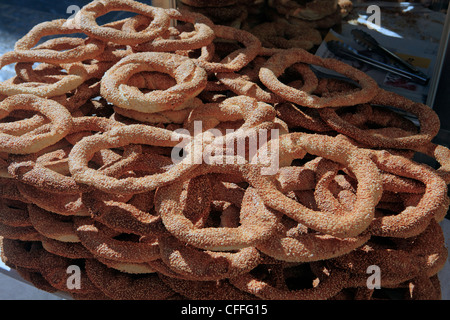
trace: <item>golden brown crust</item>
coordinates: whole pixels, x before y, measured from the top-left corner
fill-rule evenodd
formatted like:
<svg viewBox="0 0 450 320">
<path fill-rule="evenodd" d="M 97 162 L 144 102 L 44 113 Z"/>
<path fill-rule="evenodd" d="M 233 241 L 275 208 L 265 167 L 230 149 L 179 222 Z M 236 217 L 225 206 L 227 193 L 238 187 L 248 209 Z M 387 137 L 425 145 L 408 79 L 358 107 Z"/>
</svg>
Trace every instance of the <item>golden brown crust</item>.
<svg viewBox="0 0 450 320">
<path fill-rule="evenodd" d="M 322 59 L 299 47 L 311 47 L 321 43 L 319 28 L 336 24 L 352 6 L 347 0 L 311 1 L 304 5 L 286 0 L 270 1 L 278 6 L 263 13 L 263 1 L 184 1 L 191 11 L 157 8 L 131 0 L 93 0 L 72 19 L 40 23 L 18 41 L 14 50 L 0 57 L 0 67 L 15 63 L 16 76 L 0 84 L 0 233 L 1 259 L 37 288 L 50 292 L 61 291 L 78 300 L 224 300 L 373 299 L 398 298 L 408 300 L 441 299 L 438 274 L 449 257 L 440 223 L 450 208 L 448 191 L 450 149 L 433 141 L 439 129 L 439 118 L 431 108 L 378 88 L 373 78 L 335 59 Z M 134 12 L 136 16 L 98 26 L 94 19 L 115 10 Z M 368 266 L 381 267 L 381 290 L 368 288 Z M 311 66 L 325 67 L 351 78 L 352 82 L 325 78 Z M 87 38 L 64 36 L 36 44 L 45 35 L 64 35 L 84 32 Z M 416 160 L 417 152 L 437 160 L 435 168 Z M 80 271 L 82 288 L 73 287 L 70 271 Z M 418 118 L 420 127 L 394 109 L 410 112 Z M 279 17 L 282 9 L 291 17 Z"/>
</svg>

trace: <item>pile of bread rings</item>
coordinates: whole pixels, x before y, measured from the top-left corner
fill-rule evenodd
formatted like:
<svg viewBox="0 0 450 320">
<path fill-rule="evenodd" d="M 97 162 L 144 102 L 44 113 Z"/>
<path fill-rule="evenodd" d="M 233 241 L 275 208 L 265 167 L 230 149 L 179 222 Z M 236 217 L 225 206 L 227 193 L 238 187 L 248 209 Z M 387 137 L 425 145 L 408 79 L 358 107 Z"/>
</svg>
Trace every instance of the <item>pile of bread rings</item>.
<svg viewBox="0 0 450 320">
<path fill-rule="evenodd" d="M 331 27 L 339 26 L 353 8 L 353 2 L 349 0 L 313 0 L 303 1 L 281 0 L 238 0 L 216 1 L 194 0 L 178 0 L 177 4 L 180 9 L 203 14 L 216 24 L 230 26 L 250 32 L 258 38 L 264 47 L 285 49 L 294 48 L 301 48 L 309 50 L 318 46 Z"/>
<path fill-rule="evenodd" d="M 259 39 L 247 31 L 215 23 L 202 14 L 178 9 L 162 9 L 130 0 L 96 0 L 83 7 L 73 20 L 48 21 L 35 26 L 7 53 L 0 58 L 0 67 L 15 63 L 16 77 L 0 83 L 0 135 L 1 169 L 0 228 L 2 261 L 38 288 L 49 292 L 64 292 L 76 299 L 148 300 L 184 299 L 188 300 L 375 299 L 440 299 L 439 273 L 448 257 L 440 224 L 450 206 L 446 188 L 450 182 L 449 149 L 433 142 L 441 124 L 435 112 L 427 106 L 379 88 L 375 81 L 362 72 L 336 60 L 315 56 L 303 48 L 280 49 L 264 47 Z M 267 131 L 280 133 L 271 135 L 255 152 L 236 152 L 232 147 L 241 139 Z M 117 10 L 133 12 L 135 16 L 103 25 L 95 23 L 98 17 Z M 342 79 L 319 78 L 312 70 L 314 65 L 340 72 Z M 414 160 L 418 153 L 436 159 L 436 168 Z M 368 286 L 373 266 L 379 268 L 379 287 Z M 261 173 L 276 162 L 278 166 L 272 174 Z M 39 43 L 42 36 L 71 35 L 59 37 Z M 221 140 L 208 129 L 222 132 Z M 200 120 L 203 132 L 194 130 Z M 187 148 L 178 147 L 186 138 Z"/>
</svg>

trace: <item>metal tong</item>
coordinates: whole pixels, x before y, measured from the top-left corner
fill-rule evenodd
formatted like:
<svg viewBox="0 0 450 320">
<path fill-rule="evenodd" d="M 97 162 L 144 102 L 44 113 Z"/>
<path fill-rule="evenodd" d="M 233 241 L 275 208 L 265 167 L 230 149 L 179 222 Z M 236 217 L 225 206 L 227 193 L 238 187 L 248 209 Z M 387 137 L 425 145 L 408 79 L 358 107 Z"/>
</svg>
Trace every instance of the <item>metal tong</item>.
<svg viewBox="0 0 450 320">
<path fill-rule="evenodd" d="M 403 69 L 398 68 L 390 64 L 387 64 L 371 58 L 361 54 L 355 49 L 349 45 L 335 40 L 327 42 L 327 46 L 330 51 L 337 56 L 346 59 L 354 59 L 370 65 L 379 69 L 384 70 L 408 79 L 415 82 L 422 84 L 426 84 L 428 82 L 429 78 L 420 74 L 415 73 L 407 71 Z"/>
<path fill-rule="evenodd" d="M 424 78 L 427 78 L 427 76 L 417 68 L 407 62 L 386 48 L 379 44 L 379 42 L 369 34 L 361 30 L 357 29 L 353 29 L 351 32 L 355 41 L 359 44 L 365 47 L 369 50 L 377 53 L 400 65 L 404 68 L 408 70 L 412 73 L 416 74 Z"/>
</svg>

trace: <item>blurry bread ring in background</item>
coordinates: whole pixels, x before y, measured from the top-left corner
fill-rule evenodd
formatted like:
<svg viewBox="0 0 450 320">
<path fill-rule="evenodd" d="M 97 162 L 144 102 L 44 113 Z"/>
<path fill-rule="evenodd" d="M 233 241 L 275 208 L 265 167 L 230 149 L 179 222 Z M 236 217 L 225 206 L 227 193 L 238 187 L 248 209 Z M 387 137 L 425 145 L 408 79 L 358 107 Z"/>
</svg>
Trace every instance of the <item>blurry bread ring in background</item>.
<svg viewBox="0 0 450 320">
<path fill-rule="evenodd" d="M 20 267 L 35 270 L 39 270 L 39 254 L 42 247 L 39 241 L 22 241 L 14 240 L 6 238 L 2 238 L 0 241 L 2 258 L 3 262 L 7 264 L 11 264 Z"/>
<path fill-rule="evenodd" d="M 203 8 L 201 7 L 214 7 L 229 6 L 237 4 L 240 1 L 236 0 L 180 0 L 182 4 L 183 3 L 190 6 Z"/>
<path fill-rule="evenodd" d="M 263 46 L 267 48 L 283 48 L 281 49 L 300 48 L 309 50 L 318 45 L 322 42 L 322 37 L 319 31 L 313 28 L 296 28 L 287 22 L 281 20 L 276 22 L 265 22 L 255 26 L 250 32 L 259 38 Z"/>
<path fill-rule="evenodd" d="M 269 0 L 269 6 L 275 8 L 279 13 L 288 17 L 294 17 L 303 19 L 308 20 L 318 20 L 323 18 L 333 13 L 337 8 L 338 4 L 338 0 L 315 0 L 306 2 L 306 4 L 301 4 L 296 1 L 284 0 Z"/>
<path fill-rule="evenodd" d="M 76 15 L 74 19 L 75 26 L 79 27 L 81 31 L 94 38 L 106 41 L 110 41 L 114 38 L 114 43 L 122 45 L 134 45 L 150 41 L 163 33 L 170 26 L 170 20 L 164 9 L 151 6 L 132 0 L 96 0 L 82 7 Z M 105 26 L 99 26 L 96 22 L 97 18 L 113 11 L 127 11 L 152 17 L 152 21 L 146 29 L 140 32 L 131 33 Z"/>
<path fill-rule="evenodd" d="M 170 236 L 164 236 L 159 239 L 159 243 L 162 261 L 171 269 L 175 272 L 191 280 L 206 281 L 218 280 L 235 277 L 247 272 L 259 265 L 260 261 L 260 254 L 256 248 L 252 247 L 245 247 L 236 252 L 216 252 L 205 250 L 201 250 L 194 247 L 185 245 L 174 237 Z"/>
<path fill-rule="evenodd" d="M 306 28 L 325 29 L 327 30 L 332 27 L 339 24 L 343 21 L 343 17 L 348 14 L 347 9 L 338 5 L 338 8 L 331 14 L 326 16 L 321 19 L 315 20 L 311 20 L 303 19 L 292 16 L 280 15 L 276 10 L 268 11 L 266 13 L 271 21 L 281 21 L 288 22 L 293 25 L 294 28 Z"/>
<path fill-rule="evenodd" d="M 229 280 L 209 281 L 200 281 L 180 279 L 160 274 L 159 275 L 160 279 L 165 283 L 173 290 L 186 297 L 193 300 L 253 300 L 258 299 L 253 296 L 236 288 L 227 281 Z"/>
<path fill-rule="evenodd" d="M 52 286 L 61 291 L 66 292 L 75 292 L 82 293 L 95 292 L 98 290 L 94 284 L 90 280 L 87 276 L 83 259 L 71 259 L 53 254 L 42 249 L 39 256 L 40 271 L 43 276 Z M 80 287 L 69 288 L 68 284 L 68 273 L 69 267 L 74 265 L 77 266 L 80 272 L 79 275 Z"/>
<path fill-rule="evenodd" d="M 239 23 L 246 19 L 248 16 L 248 11 L 246 6 L 239 3 L 235 5 L 231 5 L 209 6 L 198 7 L 191 6 L 183 3 L 179 3 L 179 8 L 185 11 L 194 12 L 201 14 L 209 18 L 214 24 L 219 25 L 225 25 L 234 27 L 241 30 Z"/>
<path fill-rule="evenodd" d="M 134 110 L 142 112 L 159 112 L 169 110 L 179 110 L 187 107 L 187 103 L 201 92 L 205 88 L 207 81 L 207 76 L 206 71 L 201 68 L 196 66 L 189 58 L 169 53 L 145 52 L 143 53 L 138 53 L 128 56 L 115 65 L 106 72 L 102 80 L 101 87 L 101 93 L 109 102 L 114 104 L 121 108 Z M 133 75 L 143 71 L 155 71 L 168 74 L 174 78 L 177 84 L 165 90 L 155 90 L 145 94 L 139 91 L 137 88 L 127 85 L 128 79 Z"/>
<path fill-rule="evenodd" d="M 261 299 L 268 300 L 325 300 L 329 299 L 341 291 L 344 287 L 349 275 L 346 271 L 342 271 L 335 267 L 330 268 L 325 266 L 324 261 L 310 263 L 311 267 L 316 279 L 307 279 L 311 281 L 306 288 L 300 289 L 290 289 L 285 282 L 285 275 L 281 275 L 280 281 L 284 282 L 278 285 L 271 284 L 269 276 L 267 276 L 268 270 L 259 277 L 251 272 L 246 274 L 229 280 L 231 284 L 243 291 L 254 295 Z M 308 274 L 300 274 L 300 278 L 309 278 Z"/>
<path fill-rule="evenodd" d="M 42 236 L 41 237 L 41 242 L 44 249 L 49 252 L 56 255 L 72 259 L 84 259 L 93 257 L 92 253 L 87 250 L 80 242 L 64 242 Z"/>
</svg>

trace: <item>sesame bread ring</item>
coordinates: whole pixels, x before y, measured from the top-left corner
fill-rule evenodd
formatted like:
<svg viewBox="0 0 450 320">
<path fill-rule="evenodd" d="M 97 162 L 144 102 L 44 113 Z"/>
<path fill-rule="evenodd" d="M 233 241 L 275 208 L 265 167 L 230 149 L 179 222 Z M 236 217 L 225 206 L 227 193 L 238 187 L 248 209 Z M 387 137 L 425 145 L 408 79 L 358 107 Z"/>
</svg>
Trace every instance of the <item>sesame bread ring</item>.
<svg viewBox="0 0 450 320">
<path fill-rule="evenodd" d="M 280 21 L 275 22 L 265 22 L 255 26 L 250 32 L 252 33 L 260 39 L 263 46 L 267 48 L 280 48 L 284 49 L 297 48 L 301 48 L 306 50 L 310 50 L 315 46 L 319 45 L 322 41 L 322 37 L 319 31 L 313 28 L 293 28 L 291 23 Z"/>
<path fill-rule="evenodd" d="M 341 269 L 349 271 L 351 275 L 346 286 L 351 287 L 365 286 L 367 279 L 367 270 L 369 266 L 375 265 L 381 268 L 381 286 L 387 287 L 396 285 L 420 275 L 432 276 L 438 273 L 443 267 L 448 257 L 448 253 L 444 243 L 444 238 L 442 229 L 437 222 L 432 220 L 424 232 L 415 237 L 407 238 L 394 238 L 390 242 L 383 241 L 384 238 L 374 237 L 364 245 L 351 253 L 329 260 L 329 263 Z"/>
<path fill-rule="evenodd" d="M 247 210 L 247 208 L 241 208 L 240 225 L 237 227 L 225 227 L 221 228 L 207 227 L 202 228 L 196 227 L 184 214 L 185 208 L 189 208 L 188 203 L 183 207 L 179 202 L 180 196 L 183 191 L 183 183 L 178 181 L 168 185 L 157 189 L 155 197 L 155 208 L 160 215 L 167 230 L 178 239 L 192 246 L 206 250 L 217 251 L 221 251 L 238 250 L 244 248 L 253 246 L 271 237 L 275 231 L 274 227 L 281 216 L 266 208 L 262 202 L 258 203 L 248 203 L 249 206 L 254 206 L 256 210 Z M 195 203 L 198 199 L 189 199 Z"/>
<path fill-rule="evenodd" d="M 158 242 L 156 241 L 143 242 L 139 240 L 136 242 L 134 238 L 129 240 L 119 240 L 115 238 L 121 234 L 121 233 L 105 226 L 89 218 L 74 217 L 75 230 L 82 244 L 95 256 L 99 256 L 108 259 L 121 262 L 140 263 L 154 260 L 160 257 Z"/>
<path fill-rule="evenodd" d="M 144 52 L 131 55 L 123 59 L 107 71 L 101 82 L 101 94 L 110 102 L 122 108 L 151 113 L 169 110 L 179 110 L 185 108 L 191 99 L 198 95 L 205 88 L 207 81 L 207 75 L 205 70 L 195 65 L 189 58 L 174 54 L 159 52 Z M 130 77 L 135 74 L 144 71 L 155 71 L 168 74 L 174 78 L 177 84 L 166 90 L 154 90 L 145 94 L 133 87 L 128 86 L 127 82 Z"/>
<path fill-rule="evenodd" d="M 89 186 L 78 184 L 75 179 L 69 175 L 68 160 L 68 156 L 73 146 L 69 142 L 69 145 L 55 151 L 38 154 L 29 161 L 25 160 L 21 161 L 20 158 L 12 162 L 8 167 L 9 173 L 16 179 L 27 184 L 34 186 L 44 191 L 53 193 L 72 194 L 77 194 L 88 190 Z M 99 117 L 90 117 L 86 116 L 73 118 L 73 126 L 69 133 L 65 138 L 72 141 L 73 135 L 83 132 L 105 132 L 117 126 L 123 126 L 123 124 L 117 121 L 111 119 Z M 97 164 L 102 165 L 102 169 L 105 173 L 113 169 L 108 169 L 104 166 L 109 162 L 114 162 L 117 167 L 121 163 L 126 162 L 128 157 L 133 157 L 133 154 L 140 153 L 140 148 L 137 146 L 125 146 L 123 157 L 118 156 L 112 157 L 110 160 L 106 157 L 96 160 Z M 45 125 L 40 128 L 47 131 L 44 127 L 50 125 Z"/>
<path fill-rule="evenodd" d="M 106 259 L 105 258 L 96 256 L 95 259 L 97 260 L 108 267 L 128 274 L 145 274 L 154 273 L 157 271 L 151 267 L 150 267 L 148 263 L 136 263 L 122 262 Z"/>
<path fill-rule="evenodd" d="M 420 124 L 419 132 L 415 132 L 409 133 L 403 130 L 401 135 L 397 136 L 395 134 L 391 136 L 387 131 L 374 130 L 374 131 L 360 129 L 356 126 L 348 122 L 339 116 L 333 108 L 325 108 L 319 111 L 321 117 L 330 127 L 343 134 L 370 147 L 397 148 L 398 149 L 412 149 L 430 141 L 437 135 L 440 127 L 440 121 L 436 113 L 430 108 L 423 104 L 415 102 L 392 92 L 379 89 L 377 94 L 368 102 L 372 105 L 390 106 L 411 113 L 417 117 Z"/>
<path fill-rule="evenodd" d="M 33 48 L 44 36 L 51 36 L 59 34 L 73 34 L 80 33 L 80 29 L 68 27 L 67 20 L 63 19 L 56 20 L 43 22 L 35 26 L 23 37 L 16 42 L 14 47 L 14 51 L 17 55 L 20 61 L 43 62 L 56 64 L 63 63 L 68 63 L 92 59 L 101 54 L 105 47 L 105 43 L 99 39 L 91 38 L 86 39 L 76 38 L 60 38 L 48 40 L 35 48 Z M 63 51 L 57 51 L 58 49 Z"/>
<path fill-rule="evenodd" d="M 111 194 L 103 193 L 98 191 L 95 193 L 82 193 L 82 200 L 95 220 L 115 230 L 126 233 L 141 235 L 150 235 L 162 233 L 164 230 L 160 217 L 155 214 L 153 206 L 150 208 L 138 208 L 141 202 L 149 203 L 153 202 L 154 191 L 143 193 L 139 193 L 133 196 L 128 202 L 119 201 Z"/>
<path fill-rule="evenodd" d="M 30 226 L 17 227 L 6 225 L 8 224 L 0 223 L 0 233 L 3 238 L 8 239 L 26 241 L 39 241 L 40 239 L 40 235 L 34 227 Z"/>
<path fill-rule="evenodd" d="M 235 50 L 222 59 L 218 62 L 200 60 L 196 60 L 195 63 L 202 67 L 208 72 L 234 72 L 240 70 L 251 62 L 259 53 L 262 47 L 260 40 L 249 32 L 224 25 L 215 25 L 212 27 L 216 37 L 216 42 L 219 39 L 232 40 L 243 44 L 244 48 Z"/>
<path fill-rule="evenodd" d="M 438 167 L 435 172 L 448 184 L 450 184 L 450 149 L 443 145 L 436 144 L 432 142 L 428 142 L 430 143 L 420 145 L 415 148 L 414 147 L 415 151 L 425 154 L 435 159 L 438 163 Z"/>
<path fill-rule="evenodd" d="M 447 186 L 444 180 L 426 165 L 422 165 L 400 156 L 392 155 L 385 151 L 374 151 L 370 150 L 368 154 L 372 154 L 372 159 L 380 169 L 403 176 L 421 181 L 425 184 L 425 190 L 419 201 L 416 205 L 410 205 L 403 211 L 396 215 L 392 215 L 376 218 L 369 227 L 371 234 L 376 236 L 397 237 L 410 237 L 418 235 L 426 229 L 432 219 L 436 217 L 442 208 L 442 206 L 448 207 L 447 190 Z"/>
<path fill-rule="evenodd" d="M 32 226 L 29 216 L 27 207 L 27 203 L 18 200 L 14 200 L 5 198 L 0 198 L 0 222 L 14 227 L 27 227 Z"/>
<path fill-rule="evenodd" d="M 255 246 L 263 253 L 282 261 L 291 262 L 308 262 L 329 259 L 350 252 L 365 243 L 370 238 L 370 234 L 366 232 L 355 237 L 350 238 L 339 238 L 315 232 L 308 232 L 308 230 L 302 230 L 302 225 L 286 217 L 280 221 L 277 227 L 277 234 L 266 241 Z M 255 198 L 254 202 L 262 201 L 254 189 L 251 193 Z"/>
<path fill-rule="evenodd" d="M 86 271 L 91 281 L 105 294 L 113 300 L 165 300 L 176 294 L 168 286 L 161 281 L 157 274 L 153 273 L 136 276 L 122 272 L 118 270 L 108 267 L 95 259 L 86 259 Z"/>
<path fill-rule="evenodd" d="M 150 52 L 174 52 L 178 50 L 186 50 L 197 49 L 205 47 L 211 43 L 215 37 L 215 35 L 211 27 L 213 24 L 209 19 L 199 13 L 186 11 L 187 10 L 168 9 L 166 12 L 171 20 L 179 21 L 193 25 L 195 31 L 189 32 L 181 32 L 178 36 L 165 39 L 157 38 L 151 41 L 135 46 L 134 49 L 139 52 L 145 51 Z M 124 24 L 123 30 L 129 30 L 131 33 L 135 28 L 132 26 L 133 20 L 131 20 Z M 141 15 L 131 19 L 139 20 L 134 23 L 142 22 L 145 17 Z"/>
<path fill-rule="evenodd" d="M 14 83 L 17 77 L 12 78 L 2 82 L 0 82 L 0 94 L 8 96 L 23 94 L 32 94 L 41 97 L 49 98 L 59 96 L 77 88 L 89 78 L 88 72 L 81 62 L 75 62 L 67 65 L 67 74 L 58 81 L 54 83 L 25 82 Z M 14 63 L 19 61 L 16 56 L 15 51 L 10 53 L 7 53 L 0 57 L 0 69 L 6 65 Z"/>
<path fill-rule="evenodd" d="M 131 0 L 96 0 L 84 6 L 77 14 L 74 19 L 76 26 L 80 28 L 83 32 L 92 37 L 105 41 L 111 41 L 117 44 L 124 45 L 134 45 L 150 41 L 163 33 L 170 26 L 170 20 L 164 9 L 151 6 Z M 96 22 L 97 18 L 113 11 L 128 11 L 152 17 L 152 21 L 146 29 L 140 32 L 132 33 L 105 26 L 99 26 Z"/>
<path fill-rule="evenodd" d="M 269 0 L 269 5 L 277 10 L 281 14 L 287 17 L 293 17 L 312 21 L 322 19 L 327 16 L 330 15 L 336 11 L 338 7 L 338 0 L 317 0 L 309 1 L 305 3 L 299 3 L 298 1 L 284 0 Z"/>
<path fill-rule="evenodd" d="M 379 87 L 375 80 L 368 76 L 363 72 L 344 63 L 335 59 L 325 59 L 314 55 L 302 49 L 287 49 L 271 56 L 266 63 L 260 70 L 259 75 L 261 82 L 270 90 L 288 101 L 293 102 L 299 105 L 314 108 L 336 107 L 353 105 L 368 102 L 378 93 Z M 278 78 L 284 71 L 287 67 L 300 62 L 323 67 L 337 72 L 357 82 L 361 87 L 360 91 L 354 92 L 337 94 L 329 96 L 320 97 L 316 95 L 307 93 L 285 84 L 281 83 Z"/>
<path fill-rule="evenodd" d="M 302 279 L 310 282 L 305 288 L 297 289 L 290 289 L 286 283 L 285 273 L 288 268 L 281 266 L 282 270 L 278 273 L 273 266 L 263 265 L 264 268 L 258 270 L 260 274 L 251 272 L 239 277 L 233 278 L 228 281 L 242 291 L 252 294 L 261 299 L 268 300 L 325 300 L 329 299 L 340 292 L 345 286 L 346 281 L 349 276 L 348 272 L 342 271 L 335 267 L 331 268 L 326 266 L 323 261 L 306 264 L 302 264 L 293 268 L 292 272 L 293 274 L 292 278 Z M 272 284 L 270 277 L 276 277 L 280 272 L 278 283 Z M 308 268 L 312 270 L 308 272 L 303 270 Z"/>
<path fill-rule="evenodd" d="M 24 154 L 36 152 L 61 140 L 72 128 L 73 124 L 72 117 L 65 107 L 54 101 L 38 97 L 33 95 L 20 94 L 6 98 L 0 104 L 0 117 L 4 119 L 11 111 L 16 109 L 31 110 L 38 112 L 49 118 L 52 123 L 51 128 L 49 132 L 35 135 L 23 135 L 18 137 L 3 133 L 0 134 L 0 151 L 16 154 Z"/>
<path fill-rule="evenodd" d="M 89 216 L 89 209 L 82 203 L 80 194 L 72 193 L 64 194 L 45 191 L 34 186 L 23 183 L 19 183 L 18 188 L 20 193 L 25 200 L 38 206 L 39 207 L 48 211 L 62 215 L 73 216 Z"/>
<path fill-rule="evenodd" d="M 113 193 L 128 194 L 150 191 L 155 189 L 160 186 L 170 183 L 184 176 L 188 176 L 191 170 L 200 165 L 188 157 L 184 160 L 170 167 L 164 172 L 151 175 L 151 174 L 141 177 L 134 177 L 120 178 L 110 177 L 97 170 L 88 167 L 88 163 L 95 153 L 100 150 L 110 148 L 115 148 L 132 144 L 136 144 L 151 145 L 165 147 L 175 147 L 181 139 L 185 138 L 190 140 L 190 136 L 176 133 L 172 131 L 151 126 L 143 125 L 127 125 L 129 126 L 116 127 L 100 136 L 93 136 L 85 137 L 74 146 L 69 155 L 69 169 L 73 177 L 80 183 L 87 184 L 105 192 Z"/>
<path fill-rule="evenodd" d="M 267 206 L 285 214 L 291 218 L 312 229 L 341 238 L 354 237 L 366 230 L 374 218 L 375 207 L 381 198 L 382 192 L 382 181 L 378 168 L 369 156 L 365 155 L 356 147 L 350 143 L 343 143 L 342 139 L 338 139 L 328 136 L 316 134 L 296 133 L 290 133 L 279 137 L 279 159 L 303 158 L 307 153 L 339 163 L 349 168 L 357 178 L 358 184 L 356 209 L 343 216 L 335 215 L 327 212 L 312 210 L 289 198 L 277 189 L 274 179 L 251 179 L 250 183 L 257 189 L 259 195 Z M 256 172 L 260 170 L 255 166 L 250 166 L 249 170 Z M 264 153 L 256 156 L 264 157 Z"/>
<path fill-rule="evenodd" d="M 31 221 L 34 228 L 41 234 L 46 237 L 63 242 L 79 242 L 78 236 L 76 234 L 71 217 L 64 216 L 53 213 L 45 210 L 33 204 L 28 204 L 28 210 Z"/>
</svg>

